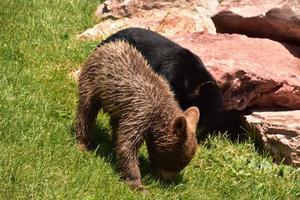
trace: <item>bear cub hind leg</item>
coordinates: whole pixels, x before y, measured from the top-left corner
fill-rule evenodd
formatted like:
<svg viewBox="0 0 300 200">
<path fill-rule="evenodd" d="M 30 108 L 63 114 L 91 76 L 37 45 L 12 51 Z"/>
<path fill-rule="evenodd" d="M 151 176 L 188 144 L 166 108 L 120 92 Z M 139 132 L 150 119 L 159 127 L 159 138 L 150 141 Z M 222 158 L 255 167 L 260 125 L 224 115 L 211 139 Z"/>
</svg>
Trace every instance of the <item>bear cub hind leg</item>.
<svg viewBox="0 0 300 200">
<path fill-rule="evenodd" d="M 86 150 L 90 148 L 91 146 L 91 129 L 93 124 L 94 124 L 98 114 L 100 107 L 100 102 L 96 101 L 91 98 L 88 98 L 84 96 L 81 96 L 79 100 L 76 117 L 76 138 L 78 142 L 78 145 L 81 150 Z"/>
</svg>

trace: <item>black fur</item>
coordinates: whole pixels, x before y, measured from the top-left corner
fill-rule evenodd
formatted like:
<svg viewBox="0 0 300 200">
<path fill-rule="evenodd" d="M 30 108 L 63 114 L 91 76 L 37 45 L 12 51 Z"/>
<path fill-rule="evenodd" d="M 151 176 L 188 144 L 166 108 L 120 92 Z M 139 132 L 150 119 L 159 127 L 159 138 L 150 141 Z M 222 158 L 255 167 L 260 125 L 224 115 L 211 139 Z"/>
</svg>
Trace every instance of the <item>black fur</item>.
<svg viewBox="0 0 300 200">
<path fill-rule="evenodd" d="M 202 133 L 200 137 L 206 136 L 203 132 L 211 131 L 223 112 L 223 99 L 222 94 L 213 77 L 207 70 L 199 57 L 187 49 L 182 47 L 174 42 L 150 30 L 139 28 L 127 28 L 112 35 L 98 45 L 98 47 L 105 43 L 118 40 L 122 40 L 126 41 L 137 48 L 145 58 L 156 73 L 160 74 L 169 82 L 177 100 L 182 108 L 185 109 L 191 106 L 196 106 L 200 109 L 201 115 L 199 125 Z"/>
</svg>

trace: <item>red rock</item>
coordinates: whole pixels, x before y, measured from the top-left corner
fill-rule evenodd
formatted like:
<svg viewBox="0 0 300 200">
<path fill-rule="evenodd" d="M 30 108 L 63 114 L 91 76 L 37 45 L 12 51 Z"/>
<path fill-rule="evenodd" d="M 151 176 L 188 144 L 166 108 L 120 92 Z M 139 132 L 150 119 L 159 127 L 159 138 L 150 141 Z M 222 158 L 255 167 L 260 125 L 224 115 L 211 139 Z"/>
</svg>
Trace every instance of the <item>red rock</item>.
<svg viewBox="0 0 300 200">
<path fill-rule="evenodd" d="M 245 36 L 234 34 L 230 35 L 224 34 L 213 35 L 205 33 L 195 33 L 178 36 L 171 38 L 176 42 L 192 51 L 200 56 L 208 70 L 211 72 L 216 79 L 224 95 L 224 106 L 225 110 L 243 110 L 248 107 L 261 107 L 265 108 L 284 107 L 288 109 L 300 109 L 300 48 L 267 39 L 251 38 Z"/>
<path fill-rule="evenodd" d="M 151 29 L 166 36 L 171 36 L 180 33 L 189 33 L 194 32 L 205 31 L 216 34 L 215 28 L 210 16 L 216 12 L 218 3 L 218 0 L 192 0 L 188 1 L 178 0 L 170 1 L 172 0 L 164 0 L 160 1 L 156 0 L 107 0 L 97 8 L 96 17 L 100 18 L 101 22 L 93 27 L 78 35 L 78 39 L 103 39 L 115 32 L 128 27 L 138 27 Z"/>
<path fill-rule="evenodd" d="M 300 167 L 300 110 L 296 111 L 278 112 L 254 112 L 250 115 L 246 115 L 245 119 L 248 124 L 254 131 L 255 136 L 264 148 L 270 152 L 275 162 L 280 163 L 284 160 L 284 163 L 298 167 Z"/>
<path fill-rule="evenodd" d="M 296 0 L 242 0 L 238 1 L 234 0 L 224 0 L 218 7 L 219 12 L 212 18 L 216 26 L 217 32 L 224 33 L 239 33 L 254 37 L 270 38 L 274 40 L 300 45 L 300 1 Z"/>
</svg>

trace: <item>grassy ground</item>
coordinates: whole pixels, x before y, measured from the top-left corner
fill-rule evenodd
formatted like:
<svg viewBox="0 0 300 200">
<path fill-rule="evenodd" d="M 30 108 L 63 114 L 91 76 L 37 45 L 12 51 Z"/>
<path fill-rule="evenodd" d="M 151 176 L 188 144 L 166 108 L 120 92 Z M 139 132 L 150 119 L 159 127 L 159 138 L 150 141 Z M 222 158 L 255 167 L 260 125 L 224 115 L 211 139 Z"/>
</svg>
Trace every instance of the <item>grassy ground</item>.
<svg viewBox="0 0 300 200">
<path fill-rule="evenodd" d="M 181 178 L 175 183 L 171 185 L 164 185 L 150 177 L 147 158 L 144 148 L 141 154 L 141 164 L 144 185 L 149 189 L 150 195 L 144 196 L 131 190 L 123 183 L 119 179 L 114 169 L 114 162 L 108 140 L 109 129 L 107 116 L 100 114 L 96 131 L 102 133 L 102 141 L 97 151 L 83 153 L 76 148 L 72 128 L 76 104 L 76 85 L 74 80 L 68 75 L 71 70 L 78 68 L 97 42 L 84 42 L 76 40 L 76 34 L 93 25 L 93 13 L 99 1 L 63 0 L 2 0 L 0 12 L 0 142 L 0 199 L 151 199 L 300 199 L 300 174 L 294 168 L 272 164 L 270 158 L 256 153 L 251 141 L 240 143 L 232 143 L 223 137 L 215 137 L 208 139 L 204 146 L 200 147 L 195 158 L 182 174 Z"/>
</svg>

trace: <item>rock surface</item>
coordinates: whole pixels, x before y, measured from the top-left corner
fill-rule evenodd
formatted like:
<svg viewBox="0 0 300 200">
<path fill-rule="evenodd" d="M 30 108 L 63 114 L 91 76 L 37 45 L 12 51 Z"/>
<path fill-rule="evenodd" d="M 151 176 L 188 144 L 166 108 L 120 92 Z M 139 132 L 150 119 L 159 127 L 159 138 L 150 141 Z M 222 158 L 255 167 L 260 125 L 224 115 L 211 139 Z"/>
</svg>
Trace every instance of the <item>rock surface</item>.
<svg viewBox="0 0 300 200">
<path fill-rule="evenodd" d="M 296 111 L 278 112 L 254 112 L 250 115 L 246 115 L 245 118 L 246 122 L 252 127 L 258 136 L 266 150 L 270 152 L 275 162 L 279 163 L 283 162 L 300 168 L 300 110 Z"/>
<path fill-rule="evenodd" d="M 226 34 L 221 34 L 213 35 L 205 33 L 191 33 L 193 34 L 178 35 L 172 38 L 176 42 L 199 55 L 206 67 L 213 75 L 216 79 L 224 95 L 224 106 L 225 110 L 243 110 L 249 107 L 257 107 L 266 108 L 283 107 L 287 109 L 300 109 L 300 48 L 267 39 L 253 38 L 249 38 L 245 36 L 234 34 L 230 35 Z"/>
<path fill-rule="evenodd" d="M 171 36 L 180 33 L 186 33 L 204 31 L 215 34 L 216 32 L 214 25 L 210 17 L 217 12 L 218 0 L 191 0 L 187 1 L 181 0 L 107 0 L 97 8 L 96 17 L 101 19 L 100 23 L 78 35 L 78 39 L 103 39 L 119 30 L 129 27 L 138 27 L 151 29 L 166 36 Z"/>
<path fill-rule="evenodd" d="M 212 18 L 216 26 L 217 32 L 224 33 L 239 33 L 254 37 L 270 38 L 274 40 L 300 45 L 300 0 L 242 0 L 238 1 L 234 0 L 224 0 L 218 7 L 219 12 Z"/>
</svg>

